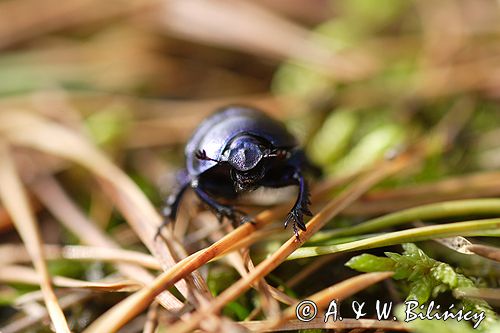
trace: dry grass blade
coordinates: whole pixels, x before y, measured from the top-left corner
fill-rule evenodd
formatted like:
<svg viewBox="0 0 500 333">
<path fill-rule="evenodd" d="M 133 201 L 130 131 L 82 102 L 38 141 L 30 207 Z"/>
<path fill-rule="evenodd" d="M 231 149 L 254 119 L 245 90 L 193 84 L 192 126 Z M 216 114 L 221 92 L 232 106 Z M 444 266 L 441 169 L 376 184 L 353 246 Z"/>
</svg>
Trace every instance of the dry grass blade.
<svg viewBox="0 0 500 333">
<path fill-rule="evenodd" d="M 333 300 L 339 301 L 360 291 L 371 285 L 381 281 L 393 275 L 393 272 L 381 272 L 379 273 L 370 273 L 359 275 L 341 282 L 305 298 L 315 303 L 318 309 L 323 309 Z M 274 321 L 268 321 L 268 325 L 263 325 L 262 330 L 273 330 L 282 327 L 285 323 L 290 321 L 296 317 L 296 309 L 298 303 L 286 309 L 278 320 Z"/>
<path fill-rule="evenodd" d="M 256 284 L 257 289 L 260 293 L 260 301 L 262 310 L 266 317 L 271 318 L 278 319 L 280 312 L 280 306 L 276 299 L 272 295 L 272 288 L 263 277 L 262 279 L 258 280 Z M 246 264 L 248 271 L 250 272 L 254 270 L 255 266 L 252 260 L 251 260 L 248 248 L 243 250 L 243 259 Z M 246 274 L 241 276 L 248 275 Z"/>
<path fill-rule="evenodd" d="M 32 259 L 34 267 L 39 275 L 41 289 L 44 295 L 44 300 L 57 333 L 70 332 L 65 318 L 52 288 L 49 274 L 44 259 L 42 244 L 35 219 L 29 206 L 27 196 L 24 190 L 7 146 L 3 141 L 0 141 L 0 198 L 4 206 L 9 213 Z"/>
<path fill-rule="evenodd" d="M 266 110 L 266 112 L 277 118 L 283 118 L 285 113 L 280 105 L 280 99 L 269 95 L 252 95 L 227 98 L 206 99 L 198 101 L 145 100 L 138 99 L 132 100 L 121 97 L 113 97 L 115 99 L 124 100 L 125 103 L 131 104 L 141 111 L 141 117 L 146 118 L 136 121 L 133 125 L 130 135 L 127 140 L 127 147 L 134 148 L 140 148 L 163 145 L 178 144 L 186 142 L 194 129 L 202 120 L 216 109 L 222 105 L 235 104 L 245 104 L 254 106 Z M 78 96 L 78 100 L 87 102 L 90 98 L 86 98 L 83 96 Z M 104 98 L 113 98 L 110 96 L 97 96 Z M 169 111 L 165 115 L 165 110 Z"/>
<path fill-rule="evenodd" d="M 194 129 L 196 125 L 216 109 L 223 105 L 236 104 L 240 103 L 245 104 L 250 104 L 262 109 L 276 118 L 281 119 L 286 118 L 286 112 L 281 104 L 287 98 L 274 96 L 267 93 L 263 94 L 251 94 L 213 98 L 204 98 L 193 100 L 180 100 L 163 98 L 159 99 L 150 98 L 132 97 L 128 95 L 121 95 L 116 93 L 96 92 L 86 92 L 77 91 L 73 92 L 68 92 L 68 96 L 73 104 L 77 105 L 79 108 L 91 110 L 101 109 L 107 105 L 117 102 L 129 106 L 138 122 L 133 124 L 134 129 L 130 139 L 134 140 L 139 138 L 136 132 L 143 125 L 156 127 L 160 125 L 166 126 L 174 123 L 181 127 L 187 124 L 185 131 L 190 131 Z M 6 99 L 18 107 L 23 105 L 21 100 L 13 97 Z M 174 138 L 169 138 L 176 143 L 183 143 L 187 137 Z M 164 113 L 168 109 L 168 116 Z M 188 136 L 191 133 L 184 133 Z M 5 104 L 5 100 L 0 102 Z M 140 134 L 145 134 L 142 130 Z"/>
<path fill-rule="evenodd" d="M 188 323 L 173 326 L 172 330 L 178 332 L 185 332 L 196 328 L 206 315 L 211 315 L 221 310 L 223 306 L 249 288 L 254 283 L 274 269 L 315 232 L 321 228 L 325 223 L 382 179 L 402 169 L 414 161 L 407 155 L 403 155 L 398 158 L 383 164 L 373 172 L 368 174 L 346 190 L 338 197 L 333 200 L 319 213 L 314 216 L 308 224 L 307 231 L 300 233 L 301 241 L 296 241 L 295 237 L 290 238 L 278 251 L 261 263 L 254 270 L 227 289 L 218 297 L 210 303 L 210 307 L 194 314 Z M 159 292 L 187 274 L 230 247 L 236 241 L 249 234 L 255 229 L 255 225 L 248 223 L 241 226 L 218 242 L 206 249 L 198 252 L 182 261 L 171 269 L 158 277 L 155 282 L 129 297 L 111 309 L 87 328 L 86 333 L 114 332 L 142 311 Z M 270 211 L 266 215 L 272 215 L 277 213 Z"/>
<path fill-rule="evenodd" d="M 207 248 L 199 251 L 182 260 L 169 270 L 163 273 L 152 283 L 137 293 L 133 295 L 122 304 L 112 309 L 106 320 L 119 326 L 123 325 L 130 320 L 141 311 L 141 307 L 145 308 L 159 292 L 169 287 L 175 282 L 197 269 L 211 260 L 225 253 L 229 252 L 233 249 L 233 245 L 246 237 L 250 237 L 256 228 L 260 228 L 276 218 L 285 214 L 290 205 L 286 204 L 270 210 L 266 210 L 255 217 L 255 224 L 245 223 Z M 332 186 L 336 186 L 352 179 L 348 177 L 328 182 L 328 186 L 322 186 L 316 195 L 320 196 L 326 193 Z M 87 329 L 87 332 L 99 332 L 99 322 L 95 322 L 98 328 L 94 331 L 92 326 Z"/>
<path fill-rule="evenodd" d="M 486 300 L 490 304 L 498 306 L 500 305 L 500 289 L 490 288 L 459 288 L 452 293 L 458 298 L 478 298 Z"/>
<path fill-rule="evenodd" d="M 442 180 L 435 182 L 409 186 L 392 189 L 385 189 L 374 191 L 365 195 L 359 202 L 355 203 L 347 209 L 345 213 L 356 215 L 379 215 L 396 211 L 420 205 L 442 201 L 447 201 L 471 198 L 490 197 L 498 196 L 500 193 L 500 173 L 496 171 L 489 171 L 480 173 L 461 176 Z"/>
<path fill-rule="evenodd" d="M 144 253 L 128 250 L 96 247 L 84 246 L 64 246 L 61 250 L 61 256 L 66 259 L 87 260 L 92 260 L 114 262 L 123 262 L 130 263 L 142 266 L 146 268 L 158 270 L 161 269 L 157 259 Z"/>
<path fill-rule="evenodd" d="M 243 292 L 248 289 L 250 284 L 260 278 L 266 275 L 280 264 L 326 223 L 373 186 L 381 180 L 390 175 L 399 171 L 414 161 L 407 155 L 403 155 L 398 158 L 383 165 L 360 179 L 325 206 L 322 210 L 311 219 L 307 225 L 307 231 L 299 232 L 300 240 L 299 242 L 293 236 L 275 252 L 269 257 L 261 263 L 247 276 L 241 279 L 226 290 L 212 302 L 209 309 L 195 313 L 188 323 L 181 323 L 174 326 L 172 330 L 178 332 L 187 332 L 197 327 L 207 313 L 210 314 L 220 311 L 225 304 L 234 299 Z"/>
<path fill-rule="evenodd" d="M 53 276 L 52 279 L 53 284 L 58 287 L 90 289 L 96 291 L 119 292 L 129 292 L 134 291 L 140 288 L 141 284 L 130 280 L 108 281 L 85 281 L 59 276 Z M 39 285 L 41 281 L 37 273 L 33 270 L 27 267 L 21 266 L 3 266 L 0 272 L 0 280 L 4 282 L 13 283 L 18 283 Z"/>
<path fill-rule="evenodd" d="M 166 272 L 161 274 L 155 281 L 131 297 L 123 304 L 111 310 L 107 320 L 111 322 L 117 323 L 117 326 L 123 325 L 134 316 L 141 311 L 139 304 L 145 308 L 156 294 L 169 287 L 175 282 L 215 258 L 229 252 L 233 249 L 233 245 L 246 237 L 249 238 L 254 233 L 256 228 L 261 228 L 274 219 L 284 215 L 289 207 L 288 203 L 262 212 L 255 217 L 255 224 L 245 223 L 216 242 L 207 248 L 191 255 L 183 260 Z M 339 186 L 351 180 L 351 176 L 345 178 L 335 179 L 324 184 L 317 191 L 313 191 L 312 197 L 319 197 L 327 193 L 333 187 Z M 128 313 L 121 309 L 128 308 Z M 108 319 L 113 316 L 115 316 L 113 320 Z M 93 330 L 90 326 L 88 329 Z M 99 332 L 98 328 L 95 332 Z M 123 313 L 127 314 L 124 317 Z"/>
<path fill-rule="evenodd" d="M 321 257 L 319 257 L 313 262 L 295 275 L 286 282 L 286 285 L 288 288 L 292 288 L 296 286 L 306 279 L 309 276 L 313 273 L 326 265 L 330 262 L 340 257 L 336 253 L 334 255 L 328 255 Z"/>
<path fill-rule="evenodd" d="M 462 1 L 376 1 L 238 0 L 185 1 L 181 0 L 0 0 L 0 146 L 0 214 L 0 312 L 0 333 L 55 330 L 50 317 L 64 318 L 71 331 L 88 333 L 219 332 L 270 331 L 312 329 L 354 333 L 425 330 L 429 323 L 409 324 L 399 318 L 400 308 L 365 307 L 365 318 L 382 317 L 387 320 L 353 320 L 359 309 L 348 309 L 348 300 L 369 304 L 386 299 L 398 303 L 419 291 L 429 301 L 455 296 L 455 301 L 485 312 L 482 330 L 496 330 L 499 309 L 500 205 L 500 0 Z M 214 165 L 200 174 L 188 166 L 198 158 L 183 153 L 197 127 L 213 112 L 239 104 L 259 109 L 277 120 L 296 138 L 297 146 L 281 161 L 269 155 L 247 172 L 260 171 L 257 191 L 230 191 L 239 186 L 231 163 Z M 189 185 L 183 193 L 175 194 L 182 166 L 189 175 L 191 185 L 197 185 L 218 203 L 243 210 L 256 224 L 223 223 Z M 234 123 L 227 119 L 225 131 L 214 134 L 223 158 L 237 135 L 264 137 L 268 149 L 284 139 L 279 130 L 252 129 L 252 121 L 243 121 L 244 128 L 229 130 Z M 311 184 L 305 232 L 282 227 L 304 198 L 301 184 L 272 188 L 297 179 L 286 179 L 292 165 Z M 408 279 L 382 279 L 389 275 L 353 273 L 352 269 L 374 272 L 398 264 L 404 264 L 420 256 L 427 258 Z M 318 316 L 306 324 L 295 320 L 296 305 L 307 297 L 317 302 Z M 327 303 L 348 296 L 339 307 L 344 320 L 323 322 Z M 162 201 L 179 211 L 174 221 L 159 231 Z M 452 254 L 453 270 L 443 265 L 430 272 L 427 266 Z M 466 278 L 474 282 L 480 277 L 482 290 L 460 288 Z M 430 324 L 453 330 L 455 322 L 441 321 Z M 326 178 L 313 182 L 314 167 Z M 438 288 L 428 287 L 429 280 L 442 282 Z M 15 182 L 21 196 L 11 190 Z M 380 254 L 397 252 L 385 259 Z"/>
<path fill-rule="evenodd" d="M 99 260 L 113 262 L 125 262 L 142 266 L 151 269 L 161 269 L 160 265 L 157 260 L 153 257 L 144 253 L 134 251 L 119 249 L 114 249 L 97 247 L 87 246 L 80 246 L 75 245 L 71 246 L 64 246 L 61 250 L 62 257 L 66 259 L 89 260 Z"/>
<path fill-rule="evenodd" d="M 407 199 L 425 197 L 434 194 L 441 196 L 451 195 L 460 192 L 464 192 L 471 191 L 475 192 L 480 190 L 491 189 L 492 185 L 498 189 L 500 174 L 500 172 L 494 171 L 490 171 L 444 179 L 436 182 L 420 184 L 393 189 L 380 190 L 366 195 L 366 199 L 373 200 L 386 200 Z"/>
<path fill-rule="evenodd" d="M 335 322 L 329 321 L 325 323 L 322 318 L 317 318 L 307 322 L 303 322 L 296 319 L 290 321 L 278 328 L 271 331 L 287 331 L 296 330 L 319 329 L 326 329 L 338 331 L 341 331 L 345 329 L 354 329 L 359 328 L 367 330 L 370 329 L 376 329 L 380 328 L 389 331 L 399 331 L 406 332 L 410 330 L 402 323 L 392 321 L 384 320 L 381 321 L 373 319 L 343 319 L 343 321 L 337 321 Z M 247 322 L 240 322 L 241 325 L 254 332 L 265 332 L 266 322 L 258 321 L 249 321 Z"/>
<path fill-rule="evenodd" d="M 224 244 L 227 242 L 223 239 L 209 247 L 210 253 L 215 255 L 213 258 L 217 259 L 229 252 L 249 246 L 257 241 L 272 235 L 282 230 L 282 226 L 271 226 L 264 228 L 269 222 L 282 216 L 290 209 L 291 205 L 289 204 L 284 204 L 269 210 L 266 210 L 258 214 L 255 218 L 256 225 L 259 230 L 255 230 L 248 234 L 242 234 L 247 232 L 244 226 L 239 228 L 234 232 L 238 233 L 241 232 L 241 237 L 235 237 L 232 241 L 232 243 L 228 242 L 228 247 L 221 247 L 220 244 Z M 341 187 L 346 184 L 352 181 L 366 172 L 366 170 L 362 170 L 346 176 L 340 177 L 333 177 L 324 181 L 313 188 L 311 192 L 311 199 L 314 208 L 315 202 L 320 200 L 333 190 L 332 189 Z"/>
<path fill-rule="evenodd" d="M 45 207 L 69 230 L 79 237 L 82 242 L 86 244 L 113 249 L 119 249 L 119 245 L 110 238 L 84 215 L 64 191 L 55 179 L 48 177 L 36 180 L 31 188 L 35 193 L 40 201 L 44 203 Z M 146 270 L 140 267 L 128 264 L 117 263 L 116 267 L 121 274 L 130 278 L 140 281 L 146 285 L 153 281 L 153 276 Z M 184 304 L 167 291 L 166 291 L 157 296 L 158 301 L 167 309 L 173 311 L 177 311 L 181 309 Z"/>
<path fill-rule="evenodd" d="M 474 253 L 483 257 L 500 262 L 500 248 L 496 247 L 478 244 L 472 244 L 467 246 L 466 245 L 466 249 Z"/>
<path fill-rule="evenodd" d="M 253 265 L 246 249 L 244 251 L 245 257 L 240 252 L 236 251 L 232 253 L 229 253 L 226 259 L 238 272 L 242 276 L 246 276 L 248 273 L 248 269 L 245 268 L 245 258 L 246 258 L 248 262 L 247 266 L 251 266 L 251 269 L 254 269 Z M 268 284 L 265 280 L 261 280 L 261 285 L 251 286 L 255 288 L 259 287 L 265 289 L 264 293 L 271 295 L 275 299 L 282 303 L 289 305 L 293 304 L 296 300 L 274 287 Z M 214 238 L 221 239 L 224 235 L 220 232 L 214 232 L 212 240 Z"/>
<path fill-rule="evenodd" d="M 50 260 L 63 258 L 73 260 L 105 261 L 105 262 L 137 264 L 146 268 L 157 270 L 161 268 L 157 260 L 152 256 L 139 252 L 115 248 L 87 246 L 71 245 L 67 246 L 49 245 L 45 244 L 43 247 L 46 259 Z M 7 244 L 0 246 L 0 265 L 17 263 L 21 263 L 29 261 L 29 255 L 24 246 L 20 245 Z"/>
<path fill-rule="evenodd" d="M 4 48 L 10 45 L 54 31 L 84 23 L 88 23 L 108 18 L 108 19 L 122 15 L 138 11 L 152 5 L 156 1 L 152 0 L 135 1 L 131 2 L 126 1 L 122 1 L 108 5 L 102 2 L 94 0 L 75 0 L 68 2 L 62 3 L 56 0 L 25 0 L 21 1 L 11 1 L 3 2 L 0 7 L 0 48 Z"/>
<path fill-rule="evenodd" d="M 162 12 L 161 23 L 166 26 L 169 31 L 179 36 L 190 39 L 237 49 L 255 54 L 282 59 L 295 58 L 317 66 L 323 70 L 335 75 L 337 79 L 352 80 L 363 76 L 372 71 L 376 61 L 365 53 L 361 56 L 335 54 L 321 44 L 316 42 L 309 38 L 310 32 L 306 29 L 253 2 L 237 0 L 230 1 L 218 0 L 202 2 L 178 1 L 165 1 L 165 7 Z M 198 22 L 194 26 L 192 22 Z M 226 27 L 234 27 L 230 30 Z"/>
<path fill-rule="evenodd" d="M 12 226 L 12 222 L 9 217 L 7 213 L 3 207 L 0 207 L 0 233 L 1 233 L 6 230 L 7 230 Z"/>
<path fill-rule="evenodd" d="M 275 299 L 281 303 L 289 305 L 294 303 L 295 299 L 289 296 L 283 292 L 276 288 L 268 284 L 262 279 L 263 284 L 258 287 L 265 289 L 264 293 L 271 295 Z M 239 273 L 242 277 L 248 275 L 248 271 L 244 267 L 244 263 L 240 253 L 234 252 L 228 255 L 227 258 L 228 260 Z M 258 286 L 253 285 L 252 287 L 257 288 Z M 254 269 L 253 264 L 252 265 L 252 269 Z"/>
<path fill-rule="evenodd" d="M 71 160 L 87 168 L 102 181 L 103 187 L 143 242 L 161 263 L 163 268 L 167 269 L 175 264 L 174 258 L 163 240 L 155 237 L 157 227 L 162 223 L 160 216 L 145 196 L 129 177 L 107 159 L 104 154 L 97 150 L 84 138 L 57 124 L 43 119 L 33 114 L 19 112 L 5 112 L 0 115 L 0 132 L 13 143 L 41 150 L 47 153 Z M 182 280 L 176 285 L 184 296 L 191 297 L 187 286 Z M 208 294 L 207 288 L 201 278 L 195 275 L 195 283 L 204 293 Z M 31 131 L 25 131 L 28 127 Z"/>
<path fill-rule="evenodd" d="M 154 302 L 153 302 L 148 309 L 146 322 L 143 329 L 143 333 L 153 333 L 156 331 L 158 323 L 158 309 L 159 311 L 158 303 Z"/>
<path fill-rule="evenodd" d="M 41 309 L 43 310 L 37 313 L 33 313 L 24 316 L 9 323 L 5 326 L 0 328 L 1 333 L 14 333 L 25 332 L 27 328 L 34 325 L 38 322 L 43 320 L 48 317 L 48 313 L 45 309 Z M 79 291 L 61 297 L 59 301 L 61 308 L 65 309 L 70 307 L 76 304 L 80 304 L 84 301 L 90 297 L 91 293 L 87 291 Z"/>
</svg>

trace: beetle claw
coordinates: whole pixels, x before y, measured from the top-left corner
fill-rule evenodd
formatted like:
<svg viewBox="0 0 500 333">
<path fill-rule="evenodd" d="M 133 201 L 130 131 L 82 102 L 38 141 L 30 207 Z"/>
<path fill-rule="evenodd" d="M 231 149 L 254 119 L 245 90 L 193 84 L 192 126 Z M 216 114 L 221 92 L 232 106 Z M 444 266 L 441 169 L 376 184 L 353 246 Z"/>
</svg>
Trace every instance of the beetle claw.
<svg viewBox="0 0 500 333">
<path fill-rule="evenodd" d="M 249 217 L 247 213 L 241 210 L 233 208 L 234 213 L 236 213 L 235 216 L 236 218 L 236 215 L 239 215 L 239 224 L 250 223 L 255 224 L 255 220 L 254 222 L 251 217 Z"/>
<path fill-rule="evenodd" d="M 300 240 L 299 235 L 298 229 L 303 230 L 301 231 L 306 231 L 306 226 L 303 219 L 303 216 L 306 215 L 312 214 L 309 210 L 308 208 L 294 207 L 287 216 L 284 223 L 284 227 L 286 228 L 289 222 L 292 221 L 292 226 L 294 234 L 297 240 Z"/>
<path fill-rule="evenodd" d="M 228 218 L 233 224 L 236 228 L 238 221 L 238 224 L 242 224 L 248 222 L 252 223 L 253 224 L 255 223 L 246 213 L 238 209 L 234 208 L 230 206 L 222 206 L 224 207 L 217 208 L 215 213 L 220 223 L 222 223 L 224 217 Z"/>
</svg>

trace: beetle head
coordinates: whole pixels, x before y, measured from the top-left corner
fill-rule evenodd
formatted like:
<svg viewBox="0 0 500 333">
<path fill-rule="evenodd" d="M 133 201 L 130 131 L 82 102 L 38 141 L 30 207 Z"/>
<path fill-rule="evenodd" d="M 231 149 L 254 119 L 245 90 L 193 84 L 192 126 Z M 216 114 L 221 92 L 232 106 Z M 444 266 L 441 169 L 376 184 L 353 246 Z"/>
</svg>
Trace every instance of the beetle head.
<svg viewBox="0 0 500 333">
<path fill-rule="evenodd" d="M 231 175 L 236 186 L 236 191 L 245 191 L 252 190 L 258 187 L 258 182 L 264 177 L 264 167 L 259 163 L 265 155 L 261 144 L 254 138 L 250 136 L 244 135 L 234 139 L 229 146 L 227 161 L 232 167 Z"/>
<path fill-rule="evenodd" d="M 256 166 L 264 156 L 259 144 L 255 139 L 249 136 L 241 136 L 234 139 L 231 143 L 228 150 L 228 161 L 231 166 L 237 170 L 243 172 L 247 172 L 256 167 Z"/>
</svg>

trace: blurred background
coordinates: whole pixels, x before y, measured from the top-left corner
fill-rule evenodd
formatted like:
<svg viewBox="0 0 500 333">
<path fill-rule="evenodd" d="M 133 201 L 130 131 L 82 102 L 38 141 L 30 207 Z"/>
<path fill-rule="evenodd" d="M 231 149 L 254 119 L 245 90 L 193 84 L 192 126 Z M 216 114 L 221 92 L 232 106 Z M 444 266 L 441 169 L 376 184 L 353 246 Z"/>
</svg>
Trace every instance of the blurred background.
<svg viewBox="0 0 500 333">
<path fill-rule="evenodd" d="M 347 210 L 339 223 L 347 225 L 374 216 L 441 200 L 500 196 L 500 178 L 496 171 L 500 166 L 500 2 L 495 0 L 351 0 L 347 1 L 321 0 L 70 0 L 0 0 L 0 115 L 0 134 L 15 127 L 17 111 L 32 113 L 63 125 L 90 140 L 129 175 L 157 208 L 174 184 L 176 171 L 183 166 L 183 146 L 194 128 L 213 110 L 230 103 L 253 105 L 281 120 L 299 137 L 312 161 L 323 169 L 325 178 L 353 175 L 383 158 L 392 158 L 409 147 L 425 145 L 425 156 L 418 167 L 383 185 L 388 188 L 438 183 L 442 192 L 412 192 L 408 197 L 374 195 Z M 54 175 L 86 215 L 122 246 L 139 251 L 146 250 L 134 233 L 96 185 L 96 181 L 80 168 L 53 156 L 42 155 L 28 148 L 15 149 L 13 154 L 23 183 L 31 184 L 42 175 Z M 32 326 L 36 332 L 44 328 L 18 320 L 31 311 L 14 306 L 20 296 L 36 290 L 15 279 L 19 274 L 12 273 L 0 287 L 0 325 L 17 320 L 6 332 L 20 332 Z M 80 236 L 63 228 L 45 211 L 43 184 L 30 190 L 30 201 L 39 219 L 43 242 L 54 244 L 83 244 Z M 87 280 L 103 277 L 114 271 L 108 264 L 68 263 L 61 259 L 49 262 L 51 273 Z M 73 307 L 72 328 L 78 332 L 121 297 L 114 298 L 89 297 L 94 309 Z M 212 242 L 205 233 L 181 223 L 175 231 L 190 254 Z M 0 240 L 3 247 L 21 243 L 7 211 L 0 206 Z M 217 281 L 232 284 L 237 278 L 222 267 L 214 266 L 207 280 L 214 295 L 224 289 Z M 487 285 L 498 288 L 499 268 L 476 262 L 464 266 L 470 273 L 489 277 Z M 338 281 L 350 276 L 344 260 L 336 266 L 310 268 L 311 272 L 323 269 L 323 277 L 335 270 Z M 229 308 L 225 314 L 242 320 L 252 309 L 250 299 Z M 309 264 L 305 261 L 277 272 L 274 284 Z M 461 265 L 462 259 L 428 244 L 427 249 L 437 258 L 451 258 Z M 277 248 L 272 242 L 259 250 L 260 259 Z M 310 285 L 299 288 L 298 297 L 312 293 Z M 46 133 L 37 137 L 38 141 L 59 140 Z M 318 286 L 325 287 L 333 282 L 318 279 Z M 20 127 L 24 133 L 30 133 L 30 122 Z M 450 184 L 438 182 L 467 175 Z M 145 320 L 143 316 L 135 331 L 141 330 Z M 289 237 L 288 229 L 280 240 Z"/>
<path fill-rule="evenodd" d="M 66 3 L 51 1 L 0 1 L 0 97 L 2 103 L 25 103 L 58 117 L 82 117 L 98 142 L 122 137 L 127 147 L 135 149 L 184 143 L 195 124 L 216 107 L 231 102 L 257 105 L 287 121 L 304 142 L 315 140 L 309 151 L 315 161 L 331 170 L 349 169 L 350 157 L 338 166 L 331 165 L 352 143 L 365 141 L 372 144 L 356 150 L 368 163 L 383 150 L 436 123 L 444 113 L 453 110 L 456 123 L 481 124 L 474 132 L 482 138 L 474 142 L 474 160 L 454 165 L 460 168 L 473 164 L 492 169 L 500 164 L 500 158 L 496 149 L 499 87 L 499 6 L 497 1 L 479 0 L 445 1 L 440 2 L 383 0 L 375 2 L 366 0 L 342 1 L 311 0 L 205 1 L 118 0 L 108 1 L 77 0 Z M 333 109 L 337 111 L 331 122 L 325 121 Z M 458 154 L 465 152 L 471 142 L 465 142 Z M 136 119 L 151 119 L 135 124 Z M 318 137 L 312 137 L 322 127 Z"/>
</svg>

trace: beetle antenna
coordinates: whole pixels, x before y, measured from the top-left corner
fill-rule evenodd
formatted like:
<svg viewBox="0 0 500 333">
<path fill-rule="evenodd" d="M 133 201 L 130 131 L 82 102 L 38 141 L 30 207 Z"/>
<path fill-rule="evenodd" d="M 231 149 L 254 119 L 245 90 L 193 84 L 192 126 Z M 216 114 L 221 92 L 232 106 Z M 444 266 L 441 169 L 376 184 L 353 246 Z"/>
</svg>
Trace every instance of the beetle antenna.
<svg viewBox="0 0 500 333">
<path fill-rule="evenodd" d="M 208 157 L 205 150 L 200 150 L 196 152 L 195 157 L 200 160 L 214 161 L 215 162 L 219 163 L 219 161 L 215 159 Z"/>
</svg>

